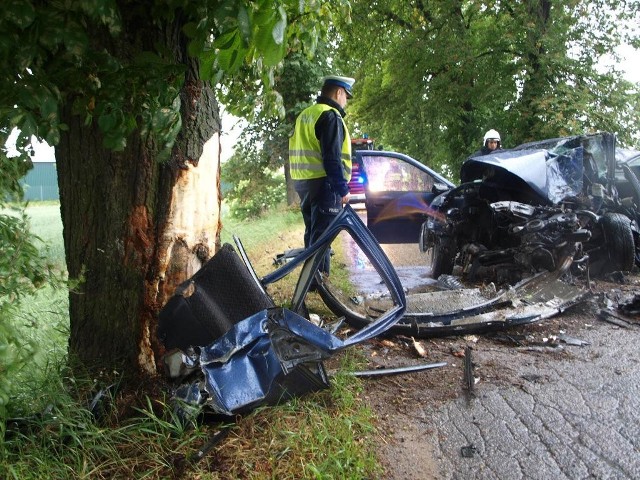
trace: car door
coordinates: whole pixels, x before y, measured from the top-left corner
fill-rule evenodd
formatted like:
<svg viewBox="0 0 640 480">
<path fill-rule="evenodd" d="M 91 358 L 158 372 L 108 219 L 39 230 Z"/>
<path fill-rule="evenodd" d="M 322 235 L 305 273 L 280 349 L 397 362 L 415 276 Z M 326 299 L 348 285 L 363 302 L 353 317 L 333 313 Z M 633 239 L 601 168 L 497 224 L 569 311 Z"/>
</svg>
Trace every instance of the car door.
<svg viewBox="0 0 640 480">
<path fill-rule="evenodd" d="M 429 206 L 435 195 L 433 188 L 435 184 L 445 185 L 450 188 L 454 185 L 445 178 L 416 160 L 401 153 L 378 151 L 357 151 L 356 156 L 364 182 L 367 225 L 380 243 L 418 243 L 420 228 L 426 218 Z"/>
</svg>

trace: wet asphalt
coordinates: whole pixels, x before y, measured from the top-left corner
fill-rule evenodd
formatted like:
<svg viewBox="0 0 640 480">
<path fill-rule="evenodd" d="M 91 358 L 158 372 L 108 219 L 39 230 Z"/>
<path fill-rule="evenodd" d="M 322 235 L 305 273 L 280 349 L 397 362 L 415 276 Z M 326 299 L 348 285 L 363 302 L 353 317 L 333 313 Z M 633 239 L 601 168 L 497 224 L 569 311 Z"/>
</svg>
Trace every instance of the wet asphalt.
<svg viewBox="0 0 640 480">
<path fill-rule="evenodd" d="M 424 408 L 418 419 L 429 434 L 439 475 L 428 474 L 427 479 L 640 479 L 640 323 L 624 328 L 602 322 L 589 316 L 579 323 L 582 327 L 577 334 L 589 345 L 579 346 L 566 345 L 551 353 L 547 350 L 517 352 L 510 348 L 473 351 L 473 360 L 478 379 L 482 377 L 482 364 L 503 365 L 512 381 L 500 384 L 480 380 L 471 393 L 434 408 Z M 383 245 L 384 250 L 396 268 L 406 290 L 431 281 L 425 255 L 419 252 L 416 245 Z"/>
<path fill-rule="evenodd" d="M 640 479 L 640 349 L 640 326 L 624 329 L 606 324 L 598 324 L 580 331 L 580 338 L 591 343 L 585 346 L 567 346 L 563 355 L 530 352 L 524 359 L 517 359 L 506 351 L 474 352 L 474 362 L 480 370 L 489 355 L 492 362 L 501 361 L 509 366 L 513 385 L 499 387 L 488 382 L 476 384 L 473 395 L 459 398 L 437 409 L 424 412 L 423 422 L 434 429 L 433 443 L 442 478 L 465 479 Z"/>
</svg>

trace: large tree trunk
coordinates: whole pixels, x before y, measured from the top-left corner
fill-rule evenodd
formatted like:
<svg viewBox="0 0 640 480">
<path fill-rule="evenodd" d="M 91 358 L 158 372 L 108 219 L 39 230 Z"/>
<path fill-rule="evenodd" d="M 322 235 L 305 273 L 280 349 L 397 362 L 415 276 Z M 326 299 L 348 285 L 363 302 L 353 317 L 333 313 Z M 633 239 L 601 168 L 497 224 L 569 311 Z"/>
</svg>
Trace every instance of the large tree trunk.
<svg viewBox="0 0 640 480">
<path fill-rule="evenodd" d="M 551 10 L 552 2 L 548 0 L 530 0 L 525 3 L 529 19 L 529 23 L 534 26 L 527 31 L 524 57 L 526 70 L 525 81 L 523 85 L 519 108 L 520 112 L 520 120 L 516 132 L 517 138 L 524 142 L 547 137 L 541 131 L 544 127 L 544 117 L 550 103 L 548 96 L 551 88 L 550 81 L 551 77 L 545 67 L 545 57 L 547 53 L 545 46 L 549 28 L 551 24 Z"/>
<path fill-rule="evenodd" d="M 212 89 L 198 79 L 198 64 L 187 59 L 184 39 L 181 35 L 179 19 L 161 29 L 138 17 L 123 20 L 127 24 L 124 32 L 133 32 L 117 46 L 104 41 L 119 54 L 128 56 L 142 50 L 151 50 L 159 42 L 188 68 L 182 93 L 182 130 L 174 146 L 171 161 L 162 165 L 157 161 L 154 141 L 136 132 L 130 137 L 124 152 L 113 152 L 104 148 L 102 136 L 95 121 L 90 126 L 71 111 L 72 98 L 67 99 L 62 118 L 69 128 L 56 149 L 64 240 L 69 277 L 82 279 L 70 294 L 70 352 L 87 365 L 105 367 L 123 363 L 127 367 L 154 373 L 161 349 L 155 339 L 157 313 L 179 283 L 196 272 L 215 251 L 219 241 L 220 213 L 219 183 L 220 127 L 219 111 Z"/>
</svg>

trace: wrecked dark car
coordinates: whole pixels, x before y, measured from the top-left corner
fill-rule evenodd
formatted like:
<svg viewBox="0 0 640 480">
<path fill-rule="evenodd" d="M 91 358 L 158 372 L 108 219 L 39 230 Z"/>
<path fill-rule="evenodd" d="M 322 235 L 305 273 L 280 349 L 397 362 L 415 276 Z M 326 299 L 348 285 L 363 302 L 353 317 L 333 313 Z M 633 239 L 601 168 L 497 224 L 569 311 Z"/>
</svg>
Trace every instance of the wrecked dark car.
<svg viewBox="0 0 640 480">
<path fill-rule="evenodd" d="M 187 416 L 205 406 L 217 414 L 228 416 L 247 412 L 261 405 L 272 404 L 327 387 L 330 383 L 322 361 L 342 350 L 384 333 L 402 317 L 406 307 L 404 292 L 393 266 L 358 216 L 350 207 L 346 207 L 314 245 L 300 252 L 294 259 L 260 280 L 252 267 L 239 239 L 235 239 L 238 252 L 227 243 L 191 278 L 179 286 L 159 314 L 158 337 L 167 351 L 163 358 L 167 374 L 175 384 L 173 399 L 181 416 Z M 344 338 L 335 335 L 339 324 L 317 325 L 309 320 L 304 301 L 312 281 L 318 273 L 320 263 L 338 234 L 348 234 L 358 244 L 387 286 L 390 302 L 383 312 L 361 329 Z M 266 287 L 297 269 L 301 269 L 289 308 L 277 307 L 267 293 Z"/>
<path fill-rule="evenodd" d="M 569 271 L 601 275 L 616 271 L 630 271 L 639 260 L 638 207 L 640 203 L 640 184 L 629 164 L 616 162 L 615 136 L 607 132 L 533 142 L 511 149 L 468 159 L 461 168 L 461 185 L 446 189 L 432 201 L 429 217 L 422 226 L 419 246 L 422 252 L 432 251 L 431 266 L 433 278 L 453 272 L 458 265 L 463 276 L 472 280 L 482 279 L 511 284 L 542 271 Z"/>
<path fill-rule="evenodd" d="M 564 311 L 587 297 L 589 276 L 604 275 L 610 272 L 631 270 L 638 261 L 640 188 L 635 171 L 640 169 L 638 152 L 615 149 L 615 135 L 602 133 L 540 141 L 466 161 L 462 169 L 462 184 L 457 187 L 432 175 L 428 182 L 429 192 L 423 191 L 424 185 L 406 180 L 415 165 L 397 156 L 393 160 L 401 174 L 390 176 L 389 152 L 359 152 L 362 176 L 378 170 L 385 172 L 382 183 L 364 182 L 367 225 L 380 243 L 417 243 L 426 258 L 416 260 L 431 264 L 421 276 L 430 275 L 436 283 L 407 293 L 407 309 L 402 319 L 390 329 L 391 333 L 420 337 L 483 332 L 539 321 Z M 389 300 L 374 289 L 365 292 L 349 291 L 324 278 L 319 283 L 319 293 L 332 311 L 354 326 L 366 325 Z M 357 265 L 351 269 L 355 279 L 366 275 L 366 266 Z M 567 271 L 583 278 L 584 282 L 564 282 Z M 483 287 L 491 285 L 499 287 L 493 290 Z"/>
</svg>

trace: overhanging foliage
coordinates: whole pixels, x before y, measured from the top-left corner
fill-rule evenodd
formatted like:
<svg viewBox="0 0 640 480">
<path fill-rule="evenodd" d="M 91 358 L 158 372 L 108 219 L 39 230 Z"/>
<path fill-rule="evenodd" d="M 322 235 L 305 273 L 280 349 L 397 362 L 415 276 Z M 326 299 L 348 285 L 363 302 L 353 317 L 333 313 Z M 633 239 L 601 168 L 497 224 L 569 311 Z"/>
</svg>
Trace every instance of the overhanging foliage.
<svg viewBox="0 0 640 480">
<path fill-rule="evenodd" d="M 373 3 L 353 0 L 352 23 L 339 26 L 341 63 L 358 78 L 355 97 L 350 109 L 350 118 L 389 148 L 401 150 L 436 168 L 447 166 L 455 172 L 468 154 L 480 147 L 483 132 L 490 128 L 498 129 L 503 134 L 503 145 L 509 147 L 529 140 L 602 130 L 613 131 L 624 145 L 637 141 L 637 126 L 640 121 L 638 87 L 623 80 L 620 72 L 614 69 L 601 73 L 597 64 L 604 54 L 611 54 L 620 42 L 637 40 L 638 32 L 624 26 L 637 24 L 639 5 L 611 0 L 550 2 L 546 0 L 492 2 L 473 2 L 450 0 L 404 2 L 396 0 L 383 0 Z"/>
</svg>

